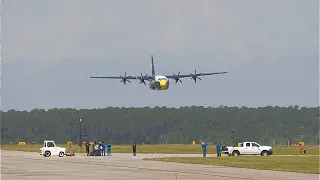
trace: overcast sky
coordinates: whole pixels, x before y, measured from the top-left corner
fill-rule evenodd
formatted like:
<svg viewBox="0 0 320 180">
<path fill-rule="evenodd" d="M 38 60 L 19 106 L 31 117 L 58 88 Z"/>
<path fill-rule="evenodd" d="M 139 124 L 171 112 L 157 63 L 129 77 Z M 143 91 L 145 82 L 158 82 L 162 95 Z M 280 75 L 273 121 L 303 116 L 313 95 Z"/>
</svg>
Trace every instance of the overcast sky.
<svg viewBox="0 0 320 180">
<path fill-rule="evenodd" d="M 288 106 L 292 105 L 307 106 L 319 106 L 319 5 L 317 0 L 245 0 L 241 1 L 231 0 L 177 0 L 173 1 L 165 0 L 152 1 L 146 0 L 124 1 L 92 0 L 57 0 L 53 1 L 35 0 L 2 0 L 2 16 L 1 109 L 5 111 L 10 109 L 25 110 L 36 108 L 102 108 L 108 106 L 164 106 L 173 107 L 197 105 L 217 107 L 221 105 L 232 106 Z M 175 84 L 172 80 L 168 91 L 151 91 L 137 80 L 125 86 L 117 80 L 89 79 L 88 76 L 113 75 L 137 75 L 151 73 L 150 54 L 154 54 L 156 74 L 189 73 L 194 71 L 203 72 L 227 71 L 228 74 L 203 77 L 197 84 L 187 79 L 182 79 L 183 83 Z"/>
</svg>

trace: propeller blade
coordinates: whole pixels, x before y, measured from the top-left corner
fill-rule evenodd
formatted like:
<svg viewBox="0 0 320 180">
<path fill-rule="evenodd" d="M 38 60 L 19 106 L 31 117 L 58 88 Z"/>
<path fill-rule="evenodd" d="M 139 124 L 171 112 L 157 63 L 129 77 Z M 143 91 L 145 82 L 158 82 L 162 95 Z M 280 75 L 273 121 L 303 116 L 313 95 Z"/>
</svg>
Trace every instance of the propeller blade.
<svg viewBox="0 0 320 180">
<path fill-rule="evenodd" d="M 142 73 L 141 72 L 141 76 L 139 84 L 144 83 L 142 84 L 146 85 L 145 81 L 147 76 L 149 75 L 147 73 L 144 77 Z"/>
<path fill-rule="evenodd" d="M 201 73 L 197 74 L 196 69 L 195 70 L 195 74 L 190 73 L 191 77 L 190 80 L 192 80 L 192 78 L 195 82 L 196 83 L 198 78 L 200 80 L 202 79 L 198 77 Z"/>
<path fill-rule="evenodd" d="M 179 77 L 180 77 L 180 71 L 177 75 L 173 72 L 174 77 L 175 81 L 175 83 L 176 85 L 178 81 L 182 83 L 182 82 Z"/>
<path fill-rule="evenodd" d="M 146 85 L 145 81 L 140 81 L 139 84 L 144 83 L 144 85 Z"/>
</svg>

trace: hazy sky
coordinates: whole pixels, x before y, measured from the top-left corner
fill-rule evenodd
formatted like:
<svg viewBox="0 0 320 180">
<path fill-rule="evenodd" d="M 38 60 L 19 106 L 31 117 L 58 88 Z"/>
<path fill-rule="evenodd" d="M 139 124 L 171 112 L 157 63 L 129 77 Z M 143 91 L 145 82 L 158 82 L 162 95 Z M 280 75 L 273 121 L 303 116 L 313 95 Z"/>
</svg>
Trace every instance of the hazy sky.
<svg viewBox="0 0 320 180">
<path fill-rule="evenodd" d="M 102 108 L 108 106 L 165 106 L 172 107 L 197 105 L 208 106 L 265 106 L 269 105 L 288 106 L 292 105 L 307 106 L 319 106 L 319 5 L 317 0 L 245 0 L 241 1 L 231 0 L 177 0 L 173 1 L 165 0 L 152 1 L 146 0 L 125 1 L 91 0 L 57 0 L 53 1 L 35 0 L 2 0 L 2 16 L 1 109 L 5 111 L 10 109 L 25 110 L 36 108 Z M 117 80 L 89 79 L 88 76 L 111 75 L 123 75 L 125 71 L 130 75 L 151 74 L 150 54 L 154 54 L 156 74 L 189 73 L 194 71 L 203 72 L 228 71 L 228 74 L 204 77 L 197 84 L 187 79 L 182 79 L 183 83 L 175 84 L 172 80 L 168 91 L 151 91 L 137 80 L 125 86 Z"/>
</svg>

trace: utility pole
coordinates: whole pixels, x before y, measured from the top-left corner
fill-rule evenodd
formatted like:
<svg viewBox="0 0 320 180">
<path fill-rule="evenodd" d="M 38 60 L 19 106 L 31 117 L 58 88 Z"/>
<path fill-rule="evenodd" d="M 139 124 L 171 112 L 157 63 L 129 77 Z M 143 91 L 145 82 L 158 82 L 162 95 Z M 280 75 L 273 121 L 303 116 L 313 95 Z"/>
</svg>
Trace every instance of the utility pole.
<svg viewBox="0 0 320 180">
<path fill-rule="evenodd" d="M 75 150 L 71 150 L 75 152 L 78 150 L 79 146 L 80 147 L 80 151 L 83 156 L 86 154 L 83 153 L 82 144 L 82 135 L 83 137 L 82 132 L 81 121 L 82 121 L 80 117 L 79 122 L 79 129 L 80 127 L 79 132 L 79 144 Z"/>
<path fill-rule="evenodd" d="M 80 129 L 79 140 L 79 144 L 81 148 L 82 146 L 82 135 L 81 128 L 82 130 L 81 125 L 81 117 L 79 121 L 80 121 Z"/>
<path fill-rule="evenodd" d="M 235 137 L 234 139 L 235 130 L 233 128 L 232 132 L 233 146 L 234 148 L 235 146 Z"/>
</svg>

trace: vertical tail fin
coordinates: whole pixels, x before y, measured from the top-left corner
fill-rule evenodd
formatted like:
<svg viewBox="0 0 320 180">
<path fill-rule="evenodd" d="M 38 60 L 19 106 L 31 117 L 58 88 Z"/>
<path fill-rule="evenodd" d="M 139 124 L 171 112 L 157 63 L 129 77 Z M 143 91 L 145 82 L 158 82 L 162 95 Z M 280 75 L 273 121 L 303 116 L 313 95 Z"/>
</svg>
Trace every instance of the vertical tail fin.
<svg viewBox="0 0 320 180">
<path fill-rule="evenodd" d="M 155 71 L 154 66 L 153 55 L 151 55 L 152 65 L 152 76 L 155 76 Z"/>
</svg>

